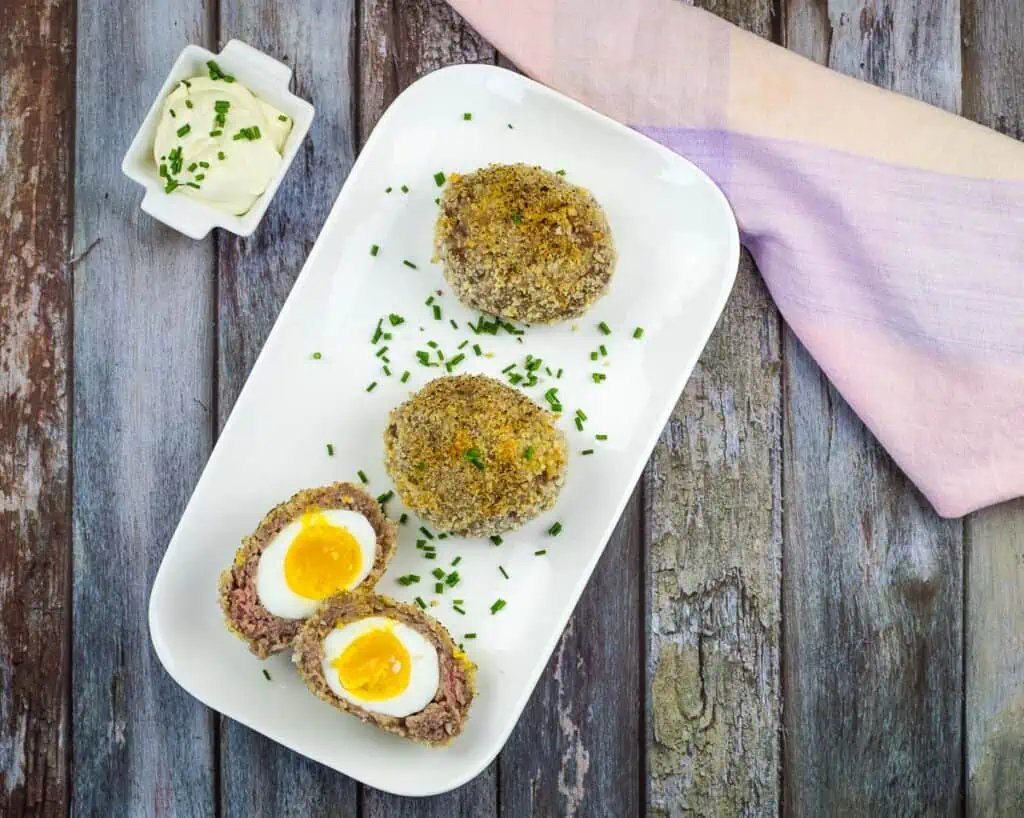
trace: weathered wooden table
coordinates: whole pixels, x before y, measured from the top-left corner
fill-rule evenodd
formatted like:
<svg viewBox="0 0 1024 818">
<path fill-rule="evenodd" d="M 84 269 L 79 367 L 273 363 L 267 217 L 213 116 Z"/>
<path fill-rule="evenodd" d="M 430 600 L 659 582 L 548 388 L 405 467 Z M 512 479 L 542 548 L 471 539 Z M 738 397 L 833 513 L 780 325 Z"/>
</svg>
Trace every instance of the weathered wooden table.
<svg viewBox="0 0 1024 818">
<path fill-rule="evenodd" d="M 1020 816 L 1024 809 L 1024 504 L 1009 504 L 955 522 L 938 519 L 875 443 L 782 323 L 748 258 L 730 304 L 532 701 L 501 757 L 478 779 L 448 796 L 412 802 L 368 790 L 204 709 L 170 682 L 150 649 L 146 621 L 147 591 L 166 544 L 214 441 L 363 140 L 388 102 L 415 77 L 447 63 L 501 59 L 438 0 L 147 0 L 1 0 L 0 5 L 0 783 L 0 814 L 103 816 L 626 816 L 638 814 L 748 816 Z M 310 136 L 256 237 L 189 241 L 138 212 L 139 190 L 119 174 L 120 158 L 178 51 L 189 41 L 215 46 L 236 36 L 285 59 L 295 70 L 297 92 L 318 106 Z M 1007 0 L 706 0 L 709 9 L 837 69 L 965 114 L 1020 138 L 1024 131 L 1024 2 Z"/>
</svg>

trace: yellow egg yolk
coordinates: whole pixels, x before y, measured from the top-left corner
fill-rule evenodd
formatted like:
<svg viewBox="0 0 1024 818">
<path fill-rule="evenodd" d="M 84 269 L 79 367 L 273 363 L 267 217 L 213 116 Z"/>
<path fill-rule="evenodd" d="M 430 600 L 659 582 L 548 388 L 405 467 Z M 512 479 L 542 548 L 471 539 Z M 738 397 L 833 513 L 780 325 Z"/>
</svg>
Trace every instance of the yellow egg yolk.
<svg viewBox="0 0 1024 818">
<path fill-rule="evenodd" d="M 409 652 L 399 638 L 390 629 L 375 629 L 355 638 L 342 653 L 330 663 L 337 671 L 341 685 L 354 696 L 362 700 L 377 701 L 392 698 L 400 694 L 408 687 L 411 671 L 411 661 Z"/>
<path fill-rule="evenodd" d="M 362 570 L 362 553 L 358 542 L 347 529 L 330 524 L 324 515 L 317 513 L 303 515 L 300 531 L 292 542 L 285 558 L 284 569 L 287 586 L 297 594 L 308 599 L 321 600 L 340 590 L 346 590 Z"/>
</svg>

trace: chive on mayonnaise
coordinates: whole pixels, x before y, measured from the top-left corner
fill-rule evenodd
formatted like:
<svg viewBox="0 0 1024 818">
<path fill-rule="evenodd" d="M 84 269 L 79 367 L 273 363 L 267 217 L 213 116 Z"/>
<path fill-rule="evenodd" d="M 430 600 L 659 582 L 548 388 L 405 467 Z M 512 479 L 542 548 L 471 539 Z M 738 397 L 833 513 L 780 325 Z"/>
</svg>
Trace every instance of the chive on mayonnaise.
<svg viewBox="0 0 1024 818">
<path fill-rule="evenodd" d="M 198 76 L 179 83 L 164 101 L 154 144 L 154 158 L 168 194 L 184 194 L 222 211 L 237 215 L 246 213 L 267 188 L 280 167 L 283 147 L 292 127 L 291 118 L 261 100 L 211 61 L 208 76 Z M 168 162 L 160 161 L 166 155 Z"/>
</svg>

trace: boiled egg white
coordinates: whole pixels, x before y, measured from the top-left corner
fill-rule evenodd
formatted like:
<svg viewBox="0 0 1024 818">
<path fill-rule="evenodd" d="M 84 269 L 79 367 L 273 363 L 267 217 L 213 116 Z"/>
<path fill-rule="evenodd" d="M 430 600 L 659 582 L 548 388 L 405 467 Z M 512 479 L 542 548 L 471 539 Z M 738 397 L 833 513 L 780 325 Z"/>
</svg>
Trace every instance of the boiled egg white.
<svg viewBox="0 0 1024 818">
<path fill-rule="evenodd" d="M 281 530 L 261 554 L 256 576 L 256 591 L 261 604 L 273 615 L 289 619 L 301 619 L 312 615 L 320 601 L 337 592 L 351 590 L 363 582 L 372 569 L 376 554 L 376 534 L 371 524 L 362 514 L 346 509 L 327 509 L 307 512 Z"/>
<path fill-rule="evenodd" d="M 329 686 L 336 695 L 368 711 L 387 716 L 404 717 L 423 710 L 436 696 L 440 678 L 439 662 L 436 647 L 418 631 L 383 615 L 358 620 L 334 629 L 324 638 L 322 670 Z"/>
</svg>

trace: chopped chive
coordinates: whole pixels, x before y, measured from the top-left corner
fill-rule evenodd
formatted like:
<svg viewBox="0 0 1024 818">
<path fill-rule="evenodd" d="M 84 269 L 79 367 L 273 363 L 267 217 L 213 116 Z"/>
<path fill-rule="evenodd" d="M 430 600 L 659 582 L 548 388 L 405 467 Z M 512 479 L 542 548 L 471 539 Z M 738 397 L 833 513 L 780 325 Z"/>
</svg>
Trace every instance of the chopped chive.
<svg viewBox="0 0 1024 818">
<path fill-rule="evenodd" d="M 360 470 L 356 472 L 361 482 L 364 484 L 368 483 L 369 481 L 364 471 Z"/>
<path fill-rule="evenodd" d="M 406 524 L 408 519 L 408 514 L 403 512 L 400 516 L 399 521 L 400 524 Z"/>
<path fill-rule="evenodd" d="M 416 356 L 421 364 L 425 366 L 431 366 L 433 365 L 430 361 L 429 353 L 428 352 L 421 350 L 416 351 Z"/>
<path fill-rule="evenodd" d="M 442 320 L 442 311 L 439 305 L 435 304 L 432 308 L 434 320 Z"/>
<path fill-rule="evenodd" d="M 469 341 L 468 340 L 464 340 L 461 344 L 458 345 L 457 349 L 460 350 L 464 349 L 469 343 Z"/>
<path fill-rule="evenodd" d="M 394 490 L 388 490 L 388 491 L 380 495 L 376 499 L 379 505 L 383 505 L 390 501 L 394 496 Z"/>
<path fill-rule="evenodd" d="M 329 443 L 327 445 L 326 443 L 326 448 L 328 456 L 333 456 L 334 454 L 334 449 L 333 444 Z"/>
<path fill-rule="evenodd" d="M 434 539 L 434 535 L 426 528 L 421 526 L 419 530 L 421 531 L 428 540 Z"/>
<path fill-rule="evenodd" d="M 440 582 L 435 582 L 435 594 L 442 594 L 444 591 L 444 584 Z"/>
<path fill-rule="evenodd" d="M 598 327 L 602 334 L 606 335 L 610 335 L 611 331 L 609 327 L 606 322 L 603 321 L 599 323 Z"/>
<path fill-rule="evenodd" d="M 456 366 L 460 363 L 465 359 L 465 354 L 460 353 L 454 357 L 445 365 L 449 372 Z"/>
<path fill-rule="evenodd" d="M 200 189 L 200 185 L 192 181 L 190 181 L 185 183 L 186 185 L 195 189 Z"/>
<path fill-rule="evenodd" d="M 595 383 L 600 383 L 606 380 L 606 375 L 602 373 L 592 373 L 592 378 Z"/>
<path fill-rule="evenodd" d="M 437 535 L 438 540 L 444 540 L 448 538 L 449 534 L 447 533 L 442 532 Z"/>
<path fill-rule="evenodd" d="M 383 366 L 383 371 L 386 376 L 390 376 L 391 375 L 391 371 L 387 365 Z"/>
<path fill-rule="evenodd" d="M 417 539 L 416 542 L 416 546 L 418 549 L 422 549 L 427 545 L 427 541 L 424 539 Z"/>
<path fill-rule="evenodd" d="M 405 319 L 401 316 L 392 312 L 388 317 L 389 323 L 393 326 L 398 326 L 404 323 Z"/>
<path fill-rule="evenodd" d="M 509 577 L 509 576 L 503 566 L 499 565 L 498 567 L 500 572 L 507 581 Z"/>
<path fill-rule="evenodd" d="M 404 371 L 400 379 L 401 383 L 406 383 L 408 380 L 410 376 L 410 372 L 408 371 Z"/>
<path fill-rule="evenodd" d="M 416 604 L 420 606 L 422 610 L 427 608 L 426 604 L 421 597 L 417 596 L 415 599 Z"/>
<path fill-rule="evenodd" d="M 190 132 L 191 128 L 189 124 L 185 124 L 175 132 L 179 138 L 186 136 Z"/>
<path fill-rule="evenodd" d="M 499 535 L 493 535 L 489 538 L 494 545 L 499 546 L 503 543 L 503 538 Z"/>
<path fill-rule="evenodd" d="M 370 255 L 374 257 L 378 256 L 379 250 L 379 245 L 373 244 L 370 249 Z"/>
<path fill-rule="evenodd" d="M 599 355 L 598 351 L 592 351 L 590 354 L 590 360 L 593 361 L 597 361 L 599 356 Z"/>
<path fill-rule="evenodd" d="M 608 353 L 606 348 L 603 344 L 599 346 L 599 349 L 601 356 L 607 356 Z"/>
<path fill-rule="evenodd" d="M 414 263 L 408 260 L 403 260 L 403 264 L 408 267 L 412 269 L 418 269 L 417 265 Z"/>
<path fill-rule="evenodd" d="M 460 577 L 457 571 L 452 571 L 447 577 L 444 581 L 448 587 L 454 587 L 460 582 Z"/>
<path fill-rule="evenodd" d="M 415 466 L 416 470 L 421 471 L 425 470 L 425 463 L 421 461 L 422 462 L 418 462 Z"/>
<path fill-rule="evenodd" d="M 176 118 L 176 113 L 174 109 L 169 109 L 169 112 L 172 118 Z"/>
<path fill-rule="evenodd" d="M 482 351 L 481 347 L 477 344 L 472 345 L 473 352 L 474 350 L 475 355 L 480 356 L 482 355 Z"/>
<path fill-rule="evenodd" d="M 445 360 L 445 356 L 442 350 L 440 349 L 436 349 L 436 354 L 440 362 Z"/>
<path fill-rule="evenodd" d="M 514 126 L 510 123 L 508 123 L 507 126 L 508 129 L 513 130 L 514 130 Z"/>
<path fill-rule="evenodd" d="M 472 633 L 468 633 L 464 634 L 464 639 L 472 639 L 476 638 L 477 634 L 474 632 L 470 632 Z"/>
<path fill-rule="evenodd" d="M 439 171 L 434 174 L 433 178 L 437 186 L 440 187 L 444 184 L 446 179 L 444 173 Z"/>
<path fill-rule="evenodd" d="M 192 162 L 187 168 L 188 172 L 193 173 L 194 173 L 197 168 L 198 168 L 198 164 L 196 162 Z"/>
<path fill-rule="evenodd" d="M 165 193 L 170 193 L 176 189 L 180 185 L 175 179 L 170 179 L 165 186 Z"/>
<path fill-rule="evenodd" d="M 374 381 L 369 384 L 366 388 L 365 392 L 371 392 L 375 389 L 377 385 L 377 381 Z"/>
<path fill-rule="evenodd" d="M 435 198 L 434 201 L 435 205 L 439 205 L 440 203 L 440 202 L 439 198 Z"/>
<path fill-rule="evenodd" d="M 385 189 L 385 193 L 390 194 L 392 191 L 392 186 L 391 188 L 390 186 Z"/>
<path fill-rule="evenodd" d="M 492 605 L 490 608 L 492 615 L 504 608 L 507 604 L 505 600 L 498 598 Z"/>
<path fill-rule="evenodd" d="M 450 319 L 450 323 L 453 328 L 457 330 L 459 329 L 459 325 L 457 323 L 454 319 Z"/>
<path fill-rule="evenodd" d="M 382 328 L 382 320 L 384 319 L 379 319 L 376 326 L 375 330 L 371 338 L 371 344 L 375 344 L 379 342 L 384 334 Z"/>
<path fill-rule="evenodd" d="M 163 178 L 168 178 L 169 175 L 166 164 L 161 163 L 159 170 L 159 176 Z"/>
<path fill-rule="evenodd" d="M 547 549 L 541 549 L 534 552 L 534 556 L 539 556 L 543 555 L 547 553 Z"/>
<path fill-rule="evenodd" d="M 191 100 L 185 99 L 185 104 L 186 108 L 191 109 L 194 107 L 193 102 L 192 104 Z"/>
<path fill-rule="evenodd" d="M 547 533 L 551 536 L 557 536 L 562 530 L 562 525 L 560 522 L 556 522 L 548 529 Z"/>
<path fill-rule="evenodd" d="M 587 415 L 581 409 L 577 409 L 575 414 L 578 417 L 582 420 L 585 421 L 588 419 Z"/>
<path fill-rule="evenodd" d="M 523 218 L 521 212 L 517 211 L 513 213 L 512 218 L 513 223 L 518 224 L 522 224 Z"/>
<path fill-rule="evenodd" d="M 409 574 L 399 577 L 398 580 L 399 584 L 406 586 L 419 582 L 422 578 L 420 576 L 413 574 Z"/>
<path fill-rule="evenodd" d="M 432 340 L 427 342 L 428 346 L 433 349 L 437 349 L 438 348 L 438 344 Z"/>
<path fill-rule="evenodd" d="M 403 193 L 407 193 L 409 192 L 409 188 L 404 184 L 400 188 Z"/>
<path fill-rule="evenodd" d="M 451 566 L 454 567 L 458 565 L 461 560 L 461 556 L 456 556 L 451 563 Z"/>
<path fill-rule="evenodd" d="M 597 434 L 596 436 L 595 434 L 595 439 L 599 441 L 604 441 L 608 440 L 608 435 L 606 434 Z"/>
<path fill-rule="evenodd" d="M 283 122 L 287 122 L 288 121 L 288 117 L 283 114 L 278 115 L 278 120 Z"/>
<path fill-rule="evenodd" d="M 583 450 L 579 453 L 582 455 L 591 455 L 595 452 L 594 451 L 593 449 L 585 449 L 587 450 Z"/>
<path fill-rule="evenodd" d="M 464 600 L 462 599 L 453 599 L 453 604 L 458 605 L 462 605 L 464 604 Z"/>
<path fill-rule="evenodd" d="M 205 178 L 205 174 L 199 174 L 194 177 L 197 182 L 199 181 L 203 181 Z"/>
<path fill-rule="evenodd" d="M 463 116 L 464 121 L 468 121 L 472 120 L 473 115 L 469 112 L 465 112 Z"/>
<path fill-rule="evenodd" d="M 479 449 L 474 447 L 467 450 L 464 455 L 464 459 L 474 465 L 477 469 L 482 470 L 485 468 L 482 458 L 482 454 Z"/>
<path fill-rule="evenodd" d="M 222 135 L 223 131 L 219 129 L 215 129 L 210 131 L 209 136 L 214 137 Z"/>
<path fill-rule="evenodd" d="M 637 326 L 633 333 L 633 339 L 642 339 L 644 332 L 644 328 Z"/>
<path fill-rule="evenodd" d="M 386 345 L 379 348 L 375 354 L 375 357 L 380 357 L 384 356 L 390 348 Z"/>
<path fill-rule="evenodd" d="M 457 603 L 453 603 L 453 610 L 462 615 L 465 615 L 465 610 L 460 607 Z"/>
<path fill-rule="evenodd" d="M 509 375 L 509 380 L 513 385 L 517 385 L 519 383 L 523 380 L 523 376 L 518 374 L 514 373 Z"/>
<path fill-rule="evenodd" d="M 575 423 L 578 431 L 583 431 L 583 420 L 579 417 L 574 417 Z"/>
<path fill-rule="evenodd" d="M 218 151 L 218 159 L 222 161 L 226 158 L 226 154 L 222 151 Z"/>
<path fill-rule="evenodd" d="M 431 573 L 436 579 L 443 579 L 446 572 L 442 569 L 438 567 L 434 569 Z"/>
<path fill-rule="evenodd" d="M 436 559 L 436 553 L 432 552 L 426 552 L 425 550 L 424 554 L 424 558 L 429 559 Z"/>
<path fill-rule="evenodd" d="M 507 374 L 516 367 L 516 363 L 512 363 L 502 370 L 502 374 Z"/>
<path fill-rule="evenodd" d="M 523 459 L 528 460 L 532 459 L 534 452 L 534 446 L 527 446 L 523 452 Z"/>
<path fill-rule="evenodd" d="M 211 80 L 222 80 L 229 83 L 234 82 L 235 80 L 234 76 L 225 74 L 214 60 L 207 61 L 207 65 L 209 72 L 209 76 Z"/>
<path fill-rule="evenodd" d="M 431 306 L 433 303 L 435 299 L 435 295 L 430 295 L 424 302 L 426 306 Z"/>
<path fill-rule="evenodd" d="M 553 377 L 554 375 L 553 371 L 548 367 L 545 367 L 545 371 L 548 376 Z"/>
<path fill-rule="evenodd" d="M 272 679 L 269 673 L 266 669 L 262 669 L 262 673 L 264 677 L 267 681 L 272 681 Z"/>
<path fill-rule="evenodd" d="M 562 176 L 566 176 L 566 172 L 564 169 L 560 169 L 556 171 L 556 175 Z"/>
</svg>

